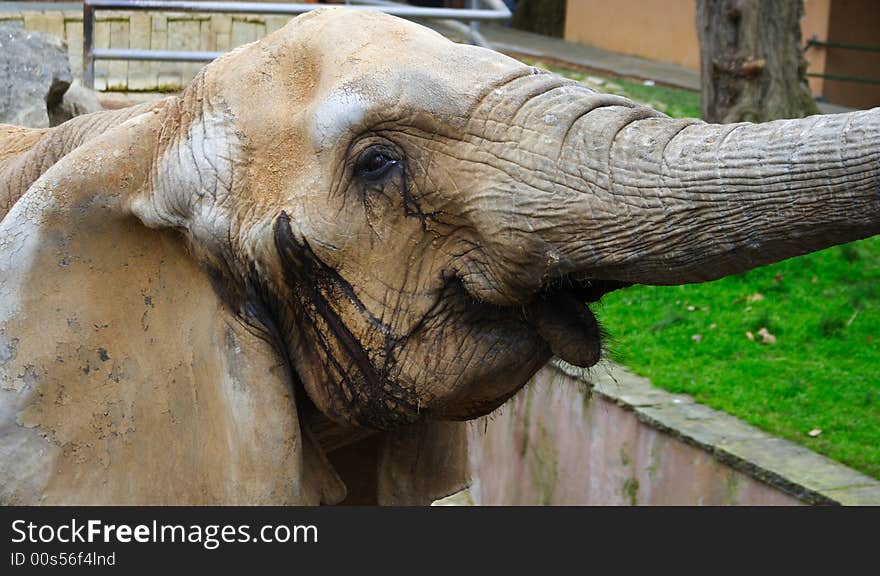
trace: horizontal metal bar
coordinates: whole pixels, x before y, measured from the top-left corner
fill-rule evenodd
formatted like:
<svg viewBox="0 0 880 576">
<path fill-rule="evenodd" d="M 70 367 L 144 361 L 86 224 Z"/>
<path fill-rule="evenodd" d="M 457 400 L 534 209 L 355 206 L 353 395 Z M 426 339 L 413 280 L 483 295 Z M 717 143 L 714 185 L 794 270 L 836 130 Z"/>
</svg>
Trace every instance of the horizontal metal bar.
<svg viewBox="0 0 880 576">
<path fill-rule="evenodd" d="M 376 6 L 385 5 L 403 5 L 403 2 L 399 0 L 346 0 L 346 5 L 372 5 Z M 513 16 L 509 9 L 502 0 L 476 0 L 475 5 L 484 4 L 491 10 L 508 13 L 508 17 Z"/>
<path fill-rule="evenodd" d="M 79 11 L 82 7 L 82 2 L 45 2 L 23 1 L 0 1 L 0 13 L 33 12 L 50 12 L 73 11 Z"/>
<path fill-rule="evenodd" d="M 123 49 L 93 49 L 92 56 L 95 60 L 117 60 L 140 61 L 170 61 L 193 62 L 209 62 L 225 54 L 225 52 L 209 52 L 187 51 L 161 50 Z"/>
<path fill-rule="evenodd" d="M 218 13 L 288 15 L 300 14 L 324 7 L 327 5 L 309 4 L 284 4 L 260 2 L 239 2 L 148 0 L 85 0 L 84 4 L 97 10 L 156 11 Z M 349 10 L 378 10 L 389 14 L 406 18 L 437 18 L 472 21 L 504 20 L 510 18 L 510 10 L 434 8 L 420 7 L 404 5 L 397 6 L 373 5 L 347 5 Z"/>
<path fill-rule="evenodd" d="M 861 51 L 876 52 L 880 52 L 880 47 L 876 46 L 871 46 L 839 42 L 827 42 L 811 39 L 807 43 L 805 49 L 814 46 L 845 49 Z"/>
<path fill-rule="evenodd" d="M 96 10 L 196 12 L 210 13 L 297 15 L 323 7 L 315 4 L 283 4 L 259 2 L 176 1 L 166 0 L 83 0 L 83 26 L 84 30 L 83 53 L 83 82 L 86 87 L 94 88 L 94 61 L 101 60 L 179 61 L 186 62 L 208 62 L 223 54 L 219 52 L 158 51 L 133 49 L 94 49 L 93 36 L 95 14 Z M 373 5 L 346 6 L 353 10 L 376 10 L 400 17 L 415 19 L 437 19 L 470 21 L 473 28 L 475 21 L 504 20 L 511 18 L 511 12 L 501 0 L 482 0 L 490 9 L 456 9 L 417 7 L 383 2 L 379 0 L 373 0 Z"/>
<path fill-rule="evenodd" d="M 832 80 L 863 83 L 874 84 L 880 84 L 880 79 L 869 78 L 865 77 L 830 74 L 818 73 L 807 73 L 806 76 L 822 78 Z"/>
<path fill-rule="evenodd" d="M 455 30 L 459 33 L 465 35 L 470 43 L 484 48 L 493 49 L 493 47 L 479 31 L 479 24 L 473 21 L 468 23 L 460 22 L 455 19 L 432 19 L 438 24 Z M 386 0 L 346 0 L 347 4 L 382 6 L 400 6 L 401 2 Z M 487 5 L 494 10 L 498 10 L 509 11 L 501 0 L 469 0 L 472 6 L 478 6 L 481 2 Z"/>
</svg>

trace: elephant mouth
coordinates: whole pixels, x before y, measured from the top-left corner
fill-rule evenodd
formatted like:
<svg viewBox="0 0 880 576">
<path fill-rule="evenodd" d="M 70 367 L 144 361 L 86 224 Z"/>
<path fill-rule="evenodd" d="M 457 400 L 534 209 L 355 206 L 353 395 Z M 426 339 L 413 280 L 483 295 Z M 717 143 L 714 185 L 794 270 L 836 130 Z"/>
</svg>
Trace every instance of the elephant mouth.
<svg viewBox="0 0 880 576">
<path fill-rule="evenodd" d="M 601 358 L 603 333 L 598 321 L 589 305 L 600 300 L 606 293 L 631 285 L 623 282 L 595 280 L 574 281 L 570 279 L 564 279 L 538 293 L 526 310 L 526 319 L 530 323 L 556 356 L 573 365 L 581 367 L 589 367 L 595 365 Z"/>
<path fill-rule="evenodd" d="M 285 276 L 284 296 L 269 296 L 270 308 L 282 322 L 278 337 L 292 370 L 317 408 L 336 423 L 386 430 L 426 417 L 445 419 L 470 419 L 490 412 L 517 391 L 552 354 L 580 368 L 595 365 L 601 358 L 602 331 L 589 305 L 612 291 L 630 284 L 564 276 L 538 290 L 524 307 L 496 305 L 476 298 L 458 277 L 450 274 L 439 290 L 433 304 L 406 333 L 397 333 L 366 307 L 348 282 L 316 256 L 306 241 L 298 241 L 291 230 L 289 216 L 282 212 L 275 222 L 274 238 Z M 407 372 L 411 356 L 447 358 L 452 370 Z M 442 355 L 454 347 L 460 351 L 456 356 Z M 370 338 L 382 345 L 364 346 Z M 350 319 L 360 317 L 361 324 Z M 420 397 L 419 390 L 429 391 Z"/>
</svg>

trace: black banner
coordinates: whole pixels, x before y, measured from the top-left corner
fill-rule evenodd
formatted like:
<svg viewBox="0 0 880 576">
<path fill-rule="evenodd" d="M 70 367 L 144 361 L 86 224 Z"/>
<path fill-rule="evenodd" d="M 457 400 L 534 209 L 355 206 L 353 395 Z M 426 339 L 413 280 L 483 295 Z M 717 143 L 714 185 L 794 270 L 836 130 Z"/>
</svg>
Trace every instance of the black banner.
<svg viewBox="0 0 880 576">
<path fill-rule="evenodd" d="M 55 573 L 146 570 L 222 570 L 223 575 L 235 570 L 280 567 L 293 574 L 316 568 L 334 575 L 337 570 L 350 569 L 397 573 L 427 567 L 468 572 L 480 565 L 518 573 L 525 568 L 558 570 L 575 562 L 582 572 L 613 562 L 628 570 L 639 564 L 654 569 L 708 556 L 727 565 L 753 566 L 757 558 L 785 556 L 789 568 L 807 557 L 812 564 L 819 552 L 831 553 L 833 544 L 844 542 L 848 562 L 861 552 L 873 551 L 871 530 L 859 531 L 853 514 L 831 509 L 767 509 L 745 508 L 699 510 L 684 508 L 490 508 L 466 507 L 402 508 L 271 508 L 109 507 L 44 508 L 0 507 L 3 529 L 2 574 L 25 572 Z"/>
</svg>

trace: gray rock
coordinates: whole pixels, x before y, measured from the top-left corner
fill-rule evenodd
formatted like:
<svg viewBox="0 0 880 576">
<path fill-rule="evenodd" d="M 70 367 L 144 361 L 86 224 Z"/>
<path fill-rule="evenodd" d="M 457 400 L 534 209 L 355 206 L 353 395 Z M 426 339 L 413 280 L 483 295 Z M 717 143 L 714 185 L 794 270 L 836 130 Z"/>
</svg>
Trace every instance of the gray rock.
<svg viewBox="0 0 880 576">
<path fill-rule="evenodd" d="M 13 23 L 0 23 L 0 123 L 40 128 L 50 126 L 48 110 L 59 105 L 73 78 L 68 60 L 66 47 L 63 41 L 49 34 L 28 31 Z"/>
<path fill-rule="evenodd" d="M 87 114 L 102 110 L 104 109 L 94 91 L 78 85 L 73 85 L 64 93 L 63 98 L 59 105 L 51 108 L 48 111 L 51 126 L 56 126 L 76 116 Z"/>
</svg>

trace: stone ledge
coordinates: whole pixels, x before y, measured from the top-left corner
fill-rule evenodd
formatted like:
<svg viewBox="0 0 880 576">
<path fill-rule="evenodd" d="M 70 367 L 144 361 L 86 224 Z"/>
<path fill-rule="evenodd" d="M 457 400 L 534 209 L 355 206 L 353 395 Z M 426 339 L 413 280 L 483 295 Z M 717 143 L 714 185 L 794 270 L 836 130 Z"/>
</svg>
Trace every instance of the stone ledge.
<svg viewBox="0 0 880 576">
<path fill-rule="evenodd" d="M 634 413 L 639 420 L 714 455 L 720 461 L 748 475 L 810 504 L 880 505 L 880 482 L 798 444 L 773 436 L 730 415 L 697 403 L 689 396 L 669 393 L 653 386 L 648 379 L 635 375 L 620 365 L 606 364 L 588 371 L 567 364 L 557 359 L 552 362 L 554 368 L 581 381 L 595 393 Z"/>
</svg>

